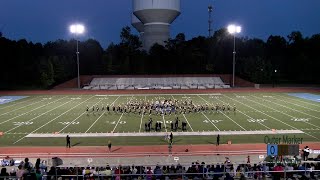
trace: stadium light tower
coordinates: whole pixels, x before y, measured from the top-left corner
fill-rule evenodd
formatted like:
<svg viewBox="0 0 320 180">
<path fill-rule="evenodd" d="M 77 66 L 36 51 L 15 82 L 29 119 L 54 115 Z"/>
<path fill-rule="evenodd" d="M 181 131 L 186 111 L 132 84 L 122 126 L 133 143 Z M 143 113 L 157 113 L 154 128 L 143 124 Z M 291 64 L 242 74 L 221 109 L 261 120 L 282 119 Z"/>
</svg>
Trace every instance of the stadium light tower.
<svg viewBox="0 0 320 180">
<path fill-rule="evenodd" d="M 74 24 L 70 25 L 69 29 L 71 33 L 76 35 L 77 36 L 83 34 L 85 31 L 85 26 L 81 24 Z M 77 49 L 76 53 L 77 57 L 77 72 L 78 80 L 77 78 L 78 84 L 78 89 L 80 89 L 80 80 L 79 63 L 79 41 L 80 40 L 76 39 L 76 43 Z"/>
<path fill-rule="evenodd" d="M 232 83 L 232 87 L 236 86 L 234 85 L 235 81 L 235 64 L 236 48 L 235 40 L 236 34 L 237 34 L 241 32 L 241 26 L 239 26 L 231 24 L 231 26 L 230 24 L 227 28 L 229 33 L 233 35 L 234 37 L 234 41 L 233 56 L 233 70 Z"/>
</svg>

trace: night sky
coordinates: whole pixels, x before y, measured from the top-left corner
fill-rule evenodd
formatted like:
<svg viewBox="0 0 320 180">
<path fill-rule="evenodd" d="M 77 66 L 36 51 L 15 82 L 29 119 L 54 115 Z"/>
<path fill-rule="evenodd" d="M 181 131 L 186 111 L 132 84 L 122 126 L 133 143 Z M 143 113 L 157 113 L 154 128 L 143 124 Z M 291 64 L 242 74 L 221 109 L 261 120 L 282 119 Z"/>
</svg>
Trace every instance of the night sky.
<svg viewBox="0 0 320 180">
<path fill-rule="evenodd" d="M 25 38 L 29 41 L 44 43 L 48 41 L 54 41 L 58 39 L 69 39 L 73 36 L 69 33 L 68 26 L 74 22 L 81 22 L 85 24 L 87 28 L 87 33 L 82 37 L 82 41 L 89 38 L 97 39 L 105 49 L 110 42 L 119 43 L 119 33 L 122 27 L 131 24 L 132 0 L 27 0 L 1 0 L 0 9 L 0 31 L 2 31 L 5 37 L 16 40 L 21 38 Z M 171 36 L 175 36 L 179 31 L 185 33 L 188 39 L 199 35 L 208 36 L 208 14 L 207 7 L 210 3 L 214 6 L 213 19 L 214 23 L 213 26 L 214 30 L 224 27 L 233 22 L 243 26 L 241 36 L 256 37 L 265 40 L 271 35 L 281 35 L 286 37 L 289 33 L 295 30 L 301 31 L 304 36 L 310 36 L 320 32 L 320 0 L 181 0 L 181 9 L 182 13 L 173 24 L 171 30 Z"/>
</svg>

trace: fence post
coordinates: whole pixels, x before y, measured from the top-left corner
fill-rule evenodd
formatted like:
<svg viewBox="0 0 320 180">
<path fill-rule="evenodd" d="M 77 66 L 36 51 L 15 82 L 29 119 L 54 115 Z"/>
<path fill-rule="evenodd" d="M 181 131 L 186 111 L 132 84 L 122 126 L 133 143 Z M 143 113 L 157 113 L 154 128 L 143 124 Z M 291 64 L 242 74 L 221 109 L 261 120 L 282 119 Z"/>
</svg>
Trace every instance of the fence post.
<svg viewBox="0 0 320 180">
<path fill-rule="evenodd" d="M 306 162 L 304 162 L 304 167 L 305 165 L 304 169 L 305 167 L 305 177 L 307 174 L 306 171 L 307 173 L 306 169 L 307 171 L 306 166 Z"/>
</svg>

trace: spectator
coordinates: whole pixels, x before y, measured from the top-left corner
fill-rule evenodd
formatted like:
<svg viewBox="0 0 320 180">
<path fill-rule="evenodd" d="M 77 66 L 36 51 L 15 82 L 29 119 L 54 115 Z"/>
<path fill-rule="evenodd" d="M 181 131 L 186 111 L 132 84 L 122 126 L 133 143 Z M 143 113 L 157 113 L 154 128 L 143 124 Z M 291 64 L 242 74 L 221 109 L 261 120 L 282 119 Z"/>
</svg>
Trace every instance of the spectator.
<svg viewBox="0 0 320 180">
<path fill-rule="evenodd" d="M 174 174 L 176 173 L 176 170 L 174 165 L 172 165 L 169 170 L 169 175 L 170 173 L 169 177 L 170 179 L 174 179 L 175 178 Z"/>
<path fill-rule="evenodd" d="M 0 180 L 4 180 L 7 178 L 3 178 L 9 176 L 9 173 L 8 173 L 6 168 L 2 168 L 1 171 L 0 176 Z"/>
<path fill-rule="evenodd" d="M 49 180 L 55 177 L 56 173 L 56 168 L 52 166 L 49 171 L 48 174 L 48 178 Z M 78 172 L 80 173 L 83 172 L 79 170 Z M 82 174 L 77 174 L 80 175 Z"/>
<path fill-rule="evenodd" d="M 151 167 L 147 167 L 147 173 L 146 171 L 147 176 L 146 179 L 148 180 L 152 180 L 153 173 L 151 169 Z"/>
<path fill-rule="evenodd" d="M 241 174 L 241 176 L 239 180 L 247 180 L 247 179 L 244 174 Z"/>
<path fill-rule="evenodd" d="M 116 169 L 114 173 L 116 176 L 117 177 L 114 179 L 119 180 L 121 179 L 121 174 L 125 174 L 124 173 L 122 169 L 121 165 L 119 165 Z"/>
<path fill-rule="evenodd" d="M 215 173 L 214 178 L 218 178 L 218 179 L 223 176 L 223 170 L 219 164 L 218 164 L 215 169 Z"/>
<path fill-rule="evenodd" d="M 227 173 L 226 174 L 226 178 L 225 176 L 224 180 L 234 180 L 234 178 L 229 175 L 231 174 Z"/>
<path fill-rule="evenodd" d="M 108 146 L 107 144 L 109 152 L 111 152 L 112 144 L 110 140 L 108 142 Z"/>
<path fill-rule="evenodd" d="M 40 159 L 39 157 L 36 161 L 35 167 L 36 169 L 40 169 Z"/>
<path fill-rule="evenodd" d="M 131 169 L 132 179 L 137 179 L 138 177 L 137 173 L 138 171 L 137 167 L 133 165 L 132 165 Z"/>
<path fill-rule="evenodd" d="M 283 175 L 283 170 L 285 169 L 280 165 L 282 164 L 278 163 L 277 166 L 274 167 L 273 171 L 275 171 L 273 174 L 273 179 L 276 180 L 280 180 Z"/>
<path fill-rule="evenodd" d="M 36 175 L 36 179 L 38 180 L 42 180 L 42 175 L 40 169 L 37 169 L 35 173 Z"/>
<path fill-rule="evenodd" d="M 17 170 L 16 175 L 17 179 L 21 180 L 23 176 L 23 175 L 25 172 L 25 170 L 24 170 L 22 165 L 20 164 L 18 167 L 18 172 Z"/>
<path fill-rule="evenodd" d="M 213 179 L 215 170 L 214 165 L 211 165 L 209 169 L 208 170 L 209 174 L 208 172 L 208 177 L 209 179 Z"/>
<path fill-rule="evenodd" d="M 162 171 L 160 167 L 160 166 L 157 165 L 154 170 L 154 174 L 156 179 L 162 179 Z"/>
<path fill-rule="evenodd" d="M 24 165 L 23 166 L 25 170 L 30 171 L 32 167 L 32 164 L 30 163 L 28 158 L 25 158 Z"/>
<path fill-rule="evenodd" d="M 310 150 L 308 146 L 307 145 L 304 149 L 303 153 L 303 157 L 304 161 L 307 161 L 308 159 L 309 153 L 310 155 Z"/>
</svg>

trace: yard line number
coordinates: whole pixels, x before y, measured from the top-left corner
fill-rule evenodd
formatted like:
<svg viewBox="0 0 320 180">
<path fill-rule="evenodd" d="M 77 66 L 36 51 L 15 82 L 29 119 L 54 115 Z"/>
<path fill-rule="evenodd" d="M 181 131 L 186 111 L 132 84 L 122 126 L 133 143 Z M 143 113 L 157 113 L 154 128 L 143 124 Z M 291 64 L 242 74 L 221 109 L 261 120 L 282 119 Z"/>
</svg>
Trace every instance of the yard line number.
<svg viewBox="0 0 320 180">
<path fill-rule="evenodd" d="M 32 122 L 13 122 L 13 125 L 16 126 L 28 125 L 32 125 L 34 123 Z"/>
<path fill-rule="evenodd" d="M 57 122 L 63 125 L 78 125 L 80 123 L 78 122 Z"/>
<path fill-rule="evenodd" d="M 266 121 L 268 119 L 247 119 L 248 122 L 253 123 L 262 123 Z"/>
<path fill-rule="evenodd" d="M 219 123 L 223 121 L 224 120 L 205 120 L 202 122 L 207 123 Z"/>
<path fill-rule="evenodd" d="M 167 120 L 165 122 L 166 124 L 170 124 L 174 122 L 173 121 Z M 163 121 L 157 121 L 157 123 L 159 123 L 163 124 Z"/>
<path fill-rule="evenodd" d="M 117 121 L 113 121 L 109 122 L 111 121 L 106 121 L 106 123 L 115 125 L 116 123 L 117 125 Z M 125 122 L 127 121 L 119 121 L 119 124 L 123 124 L 122 125 L 127 123 Z"/>
<path fill-rule="evenodd" d="M 293 118 L 290 120 L 297 122 L 307 122 L 311 119 L 309 118 Z"/>
</svg>

